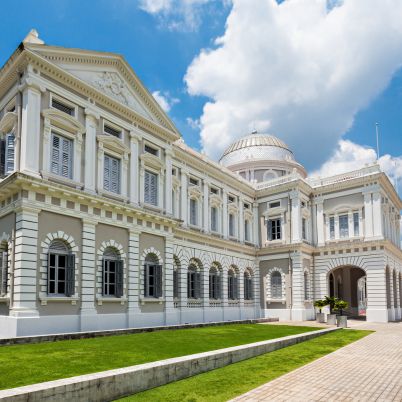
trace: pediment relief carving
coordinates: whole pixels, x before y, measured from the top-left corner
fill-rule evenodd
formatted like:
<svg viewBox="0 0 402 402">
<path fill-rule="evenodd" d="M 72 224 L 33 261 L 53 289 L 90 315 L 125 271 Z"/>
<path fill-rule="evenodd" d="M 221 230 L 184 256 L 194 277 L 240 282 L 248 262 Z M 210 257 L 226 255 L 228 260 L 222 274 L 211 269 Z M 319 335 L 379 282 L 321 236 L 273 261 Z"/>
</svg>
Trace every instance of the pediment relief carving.
<svg viewBox="0 0 402 402">
<path fill-rule="evenodd" d="M 42 111 L 42 115 L 45 120 L 45 126 L 50 124 L 70 132 L 82 134 L 85 132 L 85 128 L 77 119 L 62 112 L 56 109 L 47 109 Z"/>
<path fill-rule="evenodd" d="M 14 130 L 17 122 L 17 114 L 14 112 L 7 112 L 3 117 L 0 122 L 0 133 L 4 133 L 6 134 Z"/>
</svg>

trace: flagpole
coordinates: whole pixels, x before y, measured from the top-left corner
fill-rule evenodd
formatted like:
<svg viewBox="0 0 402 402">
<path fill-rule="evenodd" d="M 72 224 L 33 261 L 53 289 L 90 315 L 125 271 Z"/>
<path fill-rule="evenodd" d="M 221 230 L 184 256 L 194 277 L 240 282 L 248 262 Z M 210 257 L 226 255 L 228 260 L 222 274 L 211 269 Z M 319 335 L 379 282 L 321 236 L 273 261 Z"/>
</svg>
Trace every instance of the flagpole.
<svg viewBox="0 0 402 402">
<path fill-rule="evenodd" d="M 375 123 L 376 129 L 376 138 L 377 154 L 377 161 L 379 161 L 379 135 L 378 126 L 378 122 Z"/>
</svg>

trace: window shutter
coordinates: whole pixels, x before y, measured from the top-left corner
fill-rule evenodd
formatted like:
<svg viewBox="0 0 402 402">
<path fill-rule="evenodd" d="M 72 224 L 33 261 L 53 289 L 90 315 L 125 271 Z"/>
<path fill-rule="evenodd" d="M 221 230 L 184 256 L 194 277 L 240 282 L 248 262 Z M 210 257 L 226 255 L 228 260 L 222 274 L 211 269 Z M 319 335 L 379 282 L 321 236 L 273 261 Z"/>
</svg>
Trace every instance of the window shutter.
<svg viewBox="0 0 402 402">
<path fill-rule="evenodd" d="M 239 297 L 238 292 L 238 277 L 233 277 L 233 297 L 236 301 Z"/>
<path fill-rule="evenodd" d="M 123 296 L 124 282 L 124 264 L 123 260 L 117 260 L 116 262 L 115 260 L 116 268 L 116 277 L 115 296 L 117 297 L 121 297 Z"/>
<path fill-rule="evenodd" d="M 6 173 L 5 164 L 5 140 L 0 139 L 0 177 Z"/>
<path fill-rule="evenodd" d="M 110 179 L 111 185 L 111 191 L 115 193 L 120 193 L 120 163 L 119 159 L 111 158 L 111 181 Z"/>
<path fill-rule="evenodd" d="M 15 138 L 14 134 L 11 133 L 6 135 L 5 154 L 5 173 L 8 174 L 14 171 L 15 146 Z"/>
<path fill-rule="evenodd" d="M 104 181 L 103 179 L 104 185 L 104 189 L 108 191 L 110 191 L 110 160 L 109 156 L 105 155 L 104 156 Z"/>
<path fill-rule="evenodd" d="M 201 273 L 197 272 L 195 275 L 195 296 L 197 299 L 201 298 Z"/>
<path fill-rule="evenodd" d="M 105 258 L 102 258 L 102 295 L 105 296 L 106 294 L 105 290 L 105 286 L 106 280 L 105 281 L 106 269 L 106 262 Z"/>
<path fill-rule="evenodd" d="M 219 299 L 221 299 L 221 277 L 218 275 L 216 278 L 217 288 L 216 297 Z"/>
<path fill-rule="evenodd" d="M 154 268 L 156 268 L 156 297 L 162 297 L 162 265 L 158 265 Z"/>
<path fill-rule="evenodd" d="M 144 297 L 148 297 L 149 295 L 148 283 L 149 275 L 149 271 L 148 264 L 145 264 L 144 267 Z"/>
<path fill-rule="evenodd" d="M 187 297 L 190 298 L 191 298 L 191 272 L 187 272 Z"/>
<path fill-rule="evenodd" d="M 150 188 L 151 194 L 151 204 L 157 206 L 157 175 L 153 174 L 151 174 Z"/>
<path fill-rule="evenodd" d="M 61 176 L 68 178 L 72 178 L 71 176 L 71 172 L 72 152 L 71 141 L 67 139 L 63 138 L 62 139 L 62 149 L 61 170 Z"/>
<path fill-rule="evenodd" d="M 267 236 L 269 241 L 273 240 L 272 239 L 272 220 L 268 220 L 268 236 Z"/>
<path fill-rule="evenodd" d="M 51 172 L 58 175 L 60 170 L 59 166 L 60 156 L 60 139 L 58 136 L 54 135 L 52 137 L 52 143 L 51 164 Z"/>
<path fill-rule="evenodd" d="M 75 255 L 70 253 L 67 257 L 66 278 L 66 285 L 65 292 L 66 296 L 70 297 L 70 296 L 74 295 L 75 291 Z"/>
<path fill-rule="evenodd" d="M 5 252 L 0 252 L 0 281 L 1 279 L 0 288 L 0 295 L 4 295 L 7 294 L 7 289 L 8 269 L 8 262 L 7 253 Z"/>
</svg>

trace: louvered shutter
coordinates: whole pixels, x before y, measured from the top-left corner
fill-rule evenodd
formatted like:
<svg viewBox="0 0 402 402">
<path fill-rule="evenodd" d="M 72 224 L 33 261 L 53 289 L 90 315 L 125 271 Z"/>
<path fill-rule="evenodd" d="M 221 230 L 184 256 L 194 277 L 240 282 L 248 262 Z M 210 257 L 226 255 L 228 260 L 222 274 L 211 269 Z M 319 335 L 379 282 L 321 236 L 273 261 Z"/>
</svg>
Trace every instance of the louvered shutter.
<svg viewBox="0 0 402 402">
<path fill-rule="evenodd" d="M 5 147 L 6 141 L 2 139 L 0 139 L 0 177 L 5 174 Z"/>
<path fill-rule="evenodd" d="M 116 277 L 115 296 L 117 297 L 121 297 L 123 296 L 124 280 L 124 264 L 122 260 L 117 260 L 116 262 L 115 260 L 116 268 Z"/>
<path fill-rule="evenodd" d="M 217 296 L 215 296 L 219 299 L 223 298 L 222 297 L 221 292 L 221 276 L 217 276 Z"/>
<path fill-rule="evenodd" d="M 162 297 L 162 265 L 157 265 L 156 267 L 155 265 L 156 277 L 156 292 L 155 297 Z"/>
<path fill-rule="evenodd" d="M 106 291 L 105 287 L 106 283 L 106 262 L 105 258 L 102 258 L 102 295 L 104 296 L 106 295 Z"/>
<path fill-rule="evenodd" d="M 110 191 L 111 191 L 115 193 L 120 193 L 120 162 L 118 159 L 114 158 L 110 158 L 111 162 L 111 169 L 110 173 L 111 175 L 110 184 L 111 182 L 111 187 Z"/>
<path fill-rule="evenodd" d="M 238 279 L 237 277 L 233 277 L 233 297 L 236 301 L 239 297 L 238 292 Z"/>
<path fill-rule="evenodd" d="M 155 174 L 151 174 L 150 177 L 150 195 L 151 195 L 150 199 L 150 203 L 153 205 L 157 206 L 157 175 Z"/>
<path fill-rule="evenodd" d="M 191 298 L 191 272 L 187 272 L 187 297 L 190 298 Z"/>
<path fill-rule="evenodd" d="M 60 146 L 61 138 L 53 134 L 52 139 L 51 163 L 51 172 L 55 174 L 59 175 L 60 167 Z"/>
<path fill-rule="evenodd" d="M 61 168 L 61 176 L 72 179 L 71 173 L 72 161 L 72 142 L 69 140 L 65 138 L 61 138 L 62 142 L 62 147 Z"/>
<path fill-rule="evenodd" d="M 70 253 L 67 257 L 66 278 L 66 287 L 65 292 L 66 296 L 70 296 L 74 295 L 75 291 L 75 255 Z"/>
<path fill-rule="evenodd" d="M 197 272 L 196 274 L 195 272 L 195 296 L 197 299 L 201 298 L 201 273 Z"/>
<path fill-rule="evenodd" d="M 149 269 L 148 264 L 145 264 L 144 267 L 144 297 L 148 297 L 149 295 L 149 288 L 148 284 L 149 276 Z"/>
<path fill-rule="evenodd" d="M 0 281 L 1 279 L 0 288 L 0 295 L 4 295 L 7 294 L 7 290 L 8 270 L 8 262 L 7 253 L 5 252 L 0 252 Z"/>
<path fill-rule="evenodd" d="M 110 191 L 110 186 L 111 188 L 110 181 L 110 160 L 109 156 L 105 155 L 104 158 L 104 188 L 105 190 Z"/>
<path fill-rule="evenodd" d="M 8 174 L 13 172 L 14 171 L 15 149 L 15 138 L 14 134 L 11 133 L 6 135 L 5 152 L 5 174 Z"/>
</svg>

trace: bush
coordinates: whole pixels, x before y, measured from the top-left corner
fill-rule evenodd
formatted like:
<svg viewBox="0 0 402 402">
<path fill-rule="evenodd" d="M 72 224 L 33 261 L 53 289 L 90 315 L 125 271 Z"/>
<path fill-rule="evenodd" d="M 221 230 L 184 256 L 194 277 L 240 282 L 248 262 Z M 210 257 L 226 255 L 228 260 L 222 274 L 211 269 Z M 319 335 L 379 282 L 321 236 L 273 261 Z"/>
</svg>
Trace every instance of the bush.
<svg viewBox="0 0 402 402">
<path fill-rule="evenodd" d="M 348 307 L 348 302 L 344 301 L 345 300 L 340 300 L 338 299 L 335 304 L 334 309 L 335 311 L 339 311 L 341 316 L 342 316 L 343 310 L 347 309 Z"/>
<path fill-rule="evenodd" d="M 333 311 L 337 302 L 339 299 L 333 296 L 332 297 L 326 296 L 325 297 L 326 304 L 330 306 L 330 313 L 332 314 Z"/>
<path fill-rule="evenodd" d="M 329 304 L 325 301 L 327 300 L 316 300 L 314 303 L 314 307 L 318 308 L 319 309 L 319 313 L 323 312 L 322 311 L 322 308 L 326 306 L 327 305 Z"/>
</svg>

